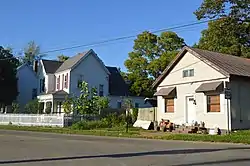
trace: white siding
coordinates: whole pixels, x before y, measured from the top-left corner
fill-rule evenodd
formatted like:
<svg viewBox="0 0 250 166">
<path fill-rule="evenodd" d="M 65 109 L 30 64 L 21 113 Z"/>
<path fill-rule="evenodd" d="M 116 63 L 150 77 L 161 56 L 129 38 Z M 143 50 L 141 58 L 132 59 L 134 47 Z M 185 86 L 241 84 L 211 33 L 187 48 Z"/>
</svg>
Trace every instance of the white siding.
<svg viewBox="0 0 250 166">
<path fill-rule="evenodd" d="M 175 113 L 165 113 L 165 101 L 161 96 L 157 97 L 158 105 L 158 110 L 157 119 L 159 122 L 162 118 L 164 119 L 168 119 L 172 121 L 177 124 L 186 123 L 186 96 L 194 96 L 196 103 L 195 107 L 196 113 L 196 122 L 204 121 L 207 128 L 212 128 L 217 126 L 223 129 L 227 129 L 227 104 L 223 94 L 220 95 L 221 105 L 221 113 L 207 113 L 206 104 L 206 96 L 202 93 L 195 93 L 195 91 L 202 83 L 216 81 L 228 81 L 229 79 L 224 76 L 220 73 L 209 66 L 191 54 L 186 52 L 186 54 L 173 69 L 170 73 L 161 83 L 157 90 L 164 87 L 171 87 L 175 86 L 177 89 L 177 97 L 175 100 Z M 183 78 L 183 69 L 194 69 L 194 77 L 189 77 Z"/>
<path fill-rule="evenodd" d="M 47 74 L 45 80 L 45 85 L 46 93 L 49 92 L 55 91 L 55 75 L 53 74 Z"/>
<path fill-rule="evenodd" d="M 36 77 L 34 72 L 27 66 L 22 66 L 17 72 L 18 84 L 18 88 L 19 94 L 17 98 L 17 101 L 20 105 L 20 109 L 23 110 L 25 105 L 31 100 L 32 100 L 32 90 L 36 88 L 38 92 L 38 85 L 37 81 L 38 81 L 37 77 Z"/>
<path fill-rule="evenodd" d="M 231 87 L 232 95 L 231 106 L 231 110 L 232 128 L 235 129 L 249 129 L 250 127 L 250 84 L 250 80 L 245 80 L 239 78 L 239 77 L 236 79 L 232 79 L 230 86 Z"/>
<path fill-rule="evenodd" d="M 128 98 L 132 100 L 133 107 L 135 107 L 135 103 L 138 103 L 139 104 L 139 108 L 142 108 L 153 107 L 148 103 L 145 104 L 144 101 L 144 97 L 140 97 L 134 96 L 133 97 L 129 96 Z M 118 96 L 110 96 L 108 97 L 110 101 L 110 103 L 109 104 L 111 108 L 118 108 L 117 105 L 118 107 L 118 102 L 122 102 L 122 101 L 124 97 Z"/>
<path fill-rule="evenodd" d="M 69 70 L 65 70 L 65 71 L 59 73 L 55 73 L 55 77 L 54 82 L 55 89 L 56 91 L 61 90 L 63 90 L 67 92 L 68 93 L 69 93 L 70 81 L 70 76 L 71 72 L 70 74 L 70 68 Z M 65 77 L 68 73 L 68 82 L 67 89 L 65 86 Z M 59 81 L 60 85 L 60 89 L 57 89 L 57 79 L 60 75 L 60 83 Z M 64 80 L 62 80 L 63 78 Z"/>
<path fill-rule="evenodd" d="M 77 83 L 80 75 L 82 75 L 84 81 L 88 82 L 90 88 L 91 87 L 96 87 L 98 92 L 100 90 L 98 89 L 100 84 L 104 85 L 104 96 L 107 96 L 108 94 L 108 75 L 104 69 L 101 63 L 91 54 L 85 58 L 76 68 L 71 71 L 70 78 L 70 93 L 72 93 L 79 96 L 80 90 L 77 86 Z"/>
</svg>

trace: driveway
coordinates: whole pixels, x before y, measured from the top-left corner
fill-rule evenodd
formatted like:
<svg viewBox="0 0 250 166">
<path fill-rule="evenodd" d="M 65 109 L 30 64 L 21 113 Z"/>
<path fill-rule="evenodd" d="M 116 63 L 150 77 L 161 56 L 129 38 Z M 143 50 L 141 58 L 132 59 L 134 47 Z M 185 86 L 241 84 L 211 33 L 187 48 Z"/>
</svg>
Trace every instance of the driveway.
<svg viewBox="0 0 250 166">
<path fill-rule="evenodd" d="M 100 166 L 155 166 L 189 166 L 210 165 L 231 166 L 233 165 L 250 166 L 250 146 L 227 144 L 203 143 L 199 143 L 175 141 L 147 140 L 139 139 L 122 139 L 106 137 L 86 136 L 56 134 L 44 133 L 0 130 L 0 141 L 1 145 L 0 156 L 0 165 L 12 166 L 13 165 L 52 166 L 56 165 L 65 166 Z"/>
</svg>

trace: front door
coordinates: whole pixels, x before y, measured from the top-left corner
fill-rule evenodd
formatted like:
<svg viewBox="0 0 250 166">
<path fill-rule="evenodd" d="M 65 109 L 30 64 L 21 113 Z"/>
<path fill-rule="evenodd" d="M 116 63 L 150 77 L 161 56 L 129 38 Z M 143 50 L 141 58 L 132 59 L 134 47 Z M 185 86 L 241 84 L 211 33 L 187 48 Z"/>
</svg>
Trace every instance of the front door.
<svg viewBox="0 0 250 166">
<path fill-rule="evenodd" d="M 187 97 L 186 98 L 186 121 L 188 124 L 192 124 L 191 123 L 196 121 L 196 115 L 194 102 L 194 98 L 193 96 L 189 96 Z"/>
</svg>

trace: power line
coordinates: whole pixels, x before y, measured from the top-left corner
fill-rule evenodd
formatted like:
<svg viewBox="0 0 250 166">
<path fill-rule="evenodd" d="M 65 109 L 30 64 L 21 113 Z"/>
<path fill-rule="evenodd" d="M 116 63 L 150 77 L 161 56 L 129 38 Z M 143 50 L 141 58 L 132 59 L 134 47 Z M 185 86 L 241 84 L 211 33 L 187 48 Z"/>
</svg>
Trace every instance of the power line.
<svg viewBox="0 0 250 166">
<path fill-rule="evenodd" d="M 135 37 L 138 35 L 131 35 L 129 36 L 125 36 L 112 39 L 105 40 L 91 43 L 79 45 L 68 47 L 56 49 L 51 50 L 40 53 L 39 55 L 42 55 L 54 52 L 63 51 L 73 49 L 84 47 L 88 47 L 93 46 L 91 47 L 104 44 L 111 42 L 123 40 L 130 39 Z M 196 25 L 207 23 L 211 21 L 214 21 L 218 19 L 211 19 L 209 20 L 202 21 L 186 24 L 175 26 L 168 28 L 160 29 L 152 31 L 151 33 L 157 33 L 172 30 L 183 28 L 184 28 Z M 1 60 L 6 60 L 14 58 L 22 58 L 20 57 L 10 57 L 12 58 L 8 58 L 0 59 Z"/>
<path fill-rule="evenodd" d="M 59 49 L 49 50 L 51 51 L 46 51 L 40 54 L 45 54 L 55 52 L 67 50 L 72 49 L 83 47 L 87 47 L 92 46 L 99 45 L 110 42 L 122 40 L 129 39 L 136 37 L 138 35 L 131 35 L 129 36 L 125 36 L 117 38 L 106 40 L 98 42 L 94 42 L 92 43 L 79 45 L 75 46 L 67 47 Z M 213 20 L 209 20 L 197 22 L 192 23 L 188 24 L 180 25 L 181 26 L 176 26 L 168 28 L 161 29 L 150 32 L 152 33 L 157 33 L 165 31 L 173 30 L 176 29 L 183 28 L 196 25 L 201 24 L 202 24 L 206 23 L 210 21 L 214 21 L 215 19 Z"/>
</svg>

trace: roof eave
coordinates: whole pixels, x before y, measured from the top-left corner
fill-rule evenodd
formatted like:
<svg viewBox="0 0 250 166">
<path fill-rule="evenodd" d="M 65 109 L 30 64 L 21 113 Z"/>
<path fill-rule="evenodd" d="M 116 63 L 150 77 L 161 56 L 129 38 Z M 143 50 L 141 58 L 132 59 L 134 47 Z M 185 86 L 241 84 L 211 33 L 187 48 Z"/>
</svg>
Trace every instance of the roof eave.
<svg viewBox="0 0 250 166">
<path fill-rule="evenodd" d="M 230 77 L 230 74 L 218 66 L 213 63 L 209 61 L 201 55 L 197 53 L 189 47 L 188 46 L 184 46 L 180 52 L 179 52 L 175 58 L 167 67 L 163 72 L 155 81 L 152 85 L 153 88 L 155 89 L 163 80 L 166 76 L 176 64 L 182 57 L 186 52 L 190 52 L 193 55 L 201 60 L 205 63 L 212 67 L 212 68 L 216 70 L 222 74 L 227 77 Z"/>
</svg>

